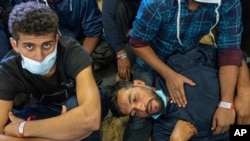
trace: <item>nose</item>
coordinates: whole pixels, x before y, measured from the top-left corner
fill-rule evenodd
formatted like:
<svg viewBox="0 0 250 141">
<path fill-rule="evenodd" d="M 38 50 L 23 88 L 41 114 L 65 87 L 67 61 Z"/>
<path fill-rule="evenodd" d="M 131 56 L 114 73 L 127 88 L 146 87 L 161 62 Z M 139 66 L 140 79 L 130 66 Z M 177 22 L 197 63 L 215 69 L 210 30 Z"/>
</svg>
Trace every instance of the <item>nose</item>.
<svg viewBox="0 0 250 141">
<path fill-rule="evenodd" d="M 139 111 L 146 111 L 146 105 L 143 103 L 139 103 L 136 105 L 136 109 Z"/>
<path fill-rule="evenodd" d="M 35 53 L 35 57 L 34 60 L 41 62 L 43 59 L 44 61 L 45 56 L 46 57 L 42 49 L 38 48 L 37 49 Z"/>
</svg>

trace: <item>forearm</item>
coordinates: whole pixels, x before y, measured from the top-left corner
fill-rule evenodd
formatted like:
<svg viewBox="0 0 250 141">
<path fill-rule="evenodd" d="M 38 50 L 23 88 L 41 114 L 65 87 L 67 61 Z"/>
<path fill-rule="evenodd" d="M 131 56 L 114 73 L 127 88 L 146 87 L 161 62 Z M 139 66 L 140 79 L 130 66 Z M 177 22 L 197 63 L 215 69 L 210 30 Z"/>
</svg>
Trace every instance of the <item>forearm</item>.
<svg viewBox="0 0 250 141">
<path fill-rule="evenodd" d="M 84 41 L 83 42 L 83 47 L 87 50 L 89 54 L 92 54 L 96 47 L 99 41 L 99 37 L 85 37 Z"/>
<path fill-rule="evenodd" d="M 47 138 L 53 140 L 78 140 L 85 136 L 89 135 L 93 130 L 92 125 L 93 127 L 94 121 L 93 122 L 91 118 L 93 116 L 87 116 L 81 108 L 74 108 L 66 113 L 59 116 L 42 120 L 39 120 L 29 121 L 25 124 L 24 129 L 24 136 L 27 137 L 36 137 Z M 94 122 L 98 122 L 100 121 L 96 121 Z"/>
<path fill-rule="evenodd" d="M 0 140 L 3 141 L 53 141 L 51 140 L 40 138 L 21 138 L 9 136 L 1 134 L 0 135 Z"/>
<path fill-rule="evenodd" d="M 250 79 L 248 65 L 247 67 L 246 61 L 242 60 L 242 65 L 239 69 L 238 77 L 237 82 L 237 91 L 241 91 L 242 92 L 243 89 L 249 87 L 250 85 Z M 240 95 L 244 93 L 237 93 L 237 95 Z"/>
<path fill-rule="evenodd" d="M 238 72 L 238 67 L 236 66 L 231 66 L 227 65 L 229 66 L 221 66 L 219 70 L 219 76 L 221 92 L 221 101 L 223 101 L 233 103 L 235 91 L 236 84 Z"/>
</svg>

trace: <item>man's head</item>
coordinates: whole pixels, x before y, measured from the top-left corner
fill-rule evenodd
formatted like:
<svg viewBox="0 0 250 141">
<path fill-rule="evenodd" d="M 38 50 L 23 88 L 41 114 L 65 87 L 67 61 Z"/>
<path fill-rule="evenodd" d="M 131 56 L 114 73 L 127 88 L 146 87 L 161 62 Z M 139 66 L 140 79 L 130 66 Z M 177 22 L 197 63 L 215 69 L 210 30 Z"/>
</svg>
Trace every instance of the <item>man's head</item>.
<svg viewBox="0 0 250 141">
<path fill-rule="evenodd" d="M 9 19 L 9 30 L 12 35 L 12 38 L 10 38 L 10 42 L 14 50 L 21 55 L 22 59 L 22 67 L 27 70 L 34 74 L 44 75 L 49 73 L 53 69 L 50 69 L 54 66 L 56 58 L 57 50 L 56 50 L 58 39 L 57 31 L 58 27 L 58 18 L 51 8 L 44 5 L 45 4 L 40 4 L 36 2 L 26 2 L 15 6 L 10 14 Z"/>
<path fill-rule="evenodd" d="M 109 105 L 112 112 L 114 116 L 123 116 L 128 115 L 142 117 L 146 117 L 151 116 L 155 114 L 157 114 L 162 111 L 164 106 L 163 101 L 156 93 L 154 89 L 152 87 L 146 86 L 143 82 L 139 80 L 135 80 L 133 85 L 131 82 L 121 81 L 116 82 L 114 86 L 108 88 L 107 96 Z"/>
<path fill-rule="evenodd" d="M 58 25 L 58 18 L 56 14 L 48 7 L 43 4 L 40 4 L 36 2 L 26 2 L 15 6 L 10 14 L 9 19 L 9 30 L 12 35 L 14 39 L 18 41 L 20 34 L 31 35 L 39 36 L 44 35 L 48 35 L 46 34 L 52 33 L 56 34 L 57 33 Z"/>
</svg>

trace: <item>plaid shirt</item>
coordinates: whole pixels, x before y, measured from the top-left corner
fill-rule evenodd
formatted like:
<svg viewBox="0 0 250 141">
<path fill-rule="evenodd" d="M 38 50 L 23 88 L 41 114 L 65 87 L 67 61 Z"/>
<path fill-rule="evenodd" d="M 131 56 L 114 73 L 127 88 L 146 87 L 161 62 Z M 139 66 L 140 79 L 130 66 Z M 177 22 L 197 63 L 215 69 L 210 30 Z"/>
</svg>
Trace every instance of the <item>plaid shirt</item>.
<svg viewBox="0 0 250 141">
<path fill-rule="evenodd" d="M 188 0 L 181 0 L 180 25 L 180 38 L 183 45 L 180 44 L 177 38 L 177 26 L 178 4 L 178 0 L 142 0 L 136 19 L 133 24 L 133 28 L 131 32 L 131 37 L 142 41 L 148 42 L 154 50 L 158 57 L 165 61 L 168 56 L 176 52 L 185 52 L 193 48 L 197 47 L 201 38 L 205 35 L 209 33 L 210 29 L 216 22 L 216 15 L 215 10 L 218 6 L 218 4 L 209 4 L 203 3 L 199 6 L 197 10 L 193 11 L 188 9 Z M 217 45 L 218 45 L 219 50 L 236 49 L 240 48 L 242 28 L 241 17 L 241 6 L 239 0 L 223 0 L 219 9 L 219 21 L 217 27 L 219 32 L 218 41 Z M 145 63 L 138 58 L 137 62 L 140 66 L 145 67 L 149 69 Z"/>
</svg>

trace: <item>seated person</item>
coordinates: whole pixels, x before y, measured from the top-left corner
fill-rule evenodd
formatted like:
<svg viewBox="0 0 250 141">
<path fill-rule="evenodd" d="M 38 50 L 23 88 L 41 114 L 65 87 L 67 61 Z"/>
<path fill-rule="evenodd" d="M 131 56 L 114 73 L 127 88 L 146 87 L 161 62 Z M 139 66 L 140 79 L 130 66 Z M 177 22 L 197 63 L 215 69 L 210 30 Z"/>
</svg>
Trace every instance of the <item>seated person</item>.
<svg viewBox="0 0 250 141">
<path fill-rule="evenodd" d="M 8 23 L 8 19 L 9 11 L 10 13 L 12 6 L 11 8 L 10 0 L 0 0 L 0 60 L 4 57 L 11 48 L 11 46 L 9 42 L 9 39 L 10 35 L 9 35 L 7 23 Z"/>
<path fill-rule="evenodd" d="M 58 23 L 58 16 L 54 13 L 52 9 L 42 4 L 35 2 L 27 2 L 15 6 L 10 14 L 9 23 L 9 30 L 13 37 L 10 40 L 13 49 L 4 59 L 0 64 L 0 128 L 0 140 L 22 141 L 30 140 L 34 141 L 63 140 L 71 141 L 76 140 L 91 140 L 98 141 L 95 135 L 100 138 L 100 133 L 96 131 L 99 130 L 101 121 L 101 108 L 100 95 L 92 73 L 91 60 L 90 56 L 86 50 L 73 38 L 61 36 L 57 35 Z M 27 100 L 25 104 L 17 109 L 12 105 L 17 95 L 24 93 L 25 97 L 32 98 L 32 102 Z"/>
<path fill-rule="evenodd" d="M 193 140 L 204 140 L 208 141 L 218 139 L 228 139 L 228 132 L 214 136 L 212 129 L 211 131 L 213 115 L 217 108 L 219 103 L 219 107 L 226 110 L 230 110 L 234 112 L 233 105 L 223 101 L 220 103 L 220 88 L 217 63 L 217 51 L 216 49 L 206 45 L 201 45 L 201 47 L 191 50 L 184 54 L 181 53 L 177 53 L 168 58 L 167 64 L 174 70 L 187 77 L 191 78 L 197 85 L 193 86 L 187 85 L 184 86 L 188 103 L 185 107 L 180 107 L 172 101 L 165 84 L 165 80 L 159 75 L 156 76 L 155 89 L 145 85 L 140 81 L 135 81 L 135 85 L 128 82 L 119 81 L 113 86 L 108 87 L 107 98 L 113 114 L 118 116 L 127 115 L 142 117 L 152 116 L 155 120 L 153 127 L 153 139 L 160 139 L 165 141 L 170 140 L 186 141 L 190 139 Z"/>
</svg>

